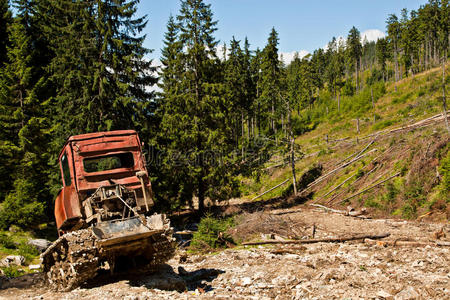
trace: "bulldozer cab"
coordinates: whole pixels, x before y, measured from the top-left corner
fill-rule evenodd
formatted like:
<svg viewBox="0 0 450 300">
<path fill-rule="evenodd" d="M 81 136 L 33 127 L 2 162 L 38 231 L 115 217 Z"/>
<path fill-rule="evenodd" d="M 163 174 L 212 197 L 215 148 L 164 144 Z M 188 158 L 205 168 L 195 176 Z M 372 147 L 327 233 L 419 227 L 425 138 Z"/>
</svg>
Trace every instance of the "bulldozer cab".
<svg viewBox="0 0 450 300">
<path fill-rule="evenodd" d="M 132 130 L 102 132 L 85 134 L 69 137 L 59 155 L 59 164 L 63 186 L 55 201 L 55 217 L 58 231 L 70 231 L 85 227 L 90 224 L 96 224 L 101 221 L 115 219 L 148 212 L 153 204 L 151 187 L 139 138 L 136 132 Z"/>
</svg>

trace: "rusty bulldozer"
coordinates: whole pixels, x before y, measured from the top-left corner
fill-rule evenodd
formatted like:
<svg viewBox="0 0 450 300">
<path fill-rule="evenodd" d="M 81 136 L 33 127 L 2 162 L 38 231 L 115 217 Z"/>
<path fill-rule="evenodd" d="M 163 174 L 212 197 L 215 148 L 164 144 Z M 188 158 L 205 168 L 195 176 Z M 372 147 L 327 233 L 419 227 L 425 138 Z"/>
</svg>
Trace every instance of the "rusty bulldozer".
<svg viewBox="0 0 450 300">
<path fill-rule="evenodd" d="M 59 237 L 41 256 L 42 265 L 51 287 L 62 292 L 75 288 L 96 275 L 99 270 L 106 270 L 112 273 L 118 271 L 133 269 L 143 272 L 167 261 L 173 257 L 175 250 L 170 223 L 164 214 L 151 214 L 153 203 L 151 187 L 139 138 L 136 132 L 131 130 L 93 133 L 73 136 L 68 139 L 59 155 L 59 164 L 63 182 L 63 186 L 55 201 L 55 216 Z"/>
</svg>

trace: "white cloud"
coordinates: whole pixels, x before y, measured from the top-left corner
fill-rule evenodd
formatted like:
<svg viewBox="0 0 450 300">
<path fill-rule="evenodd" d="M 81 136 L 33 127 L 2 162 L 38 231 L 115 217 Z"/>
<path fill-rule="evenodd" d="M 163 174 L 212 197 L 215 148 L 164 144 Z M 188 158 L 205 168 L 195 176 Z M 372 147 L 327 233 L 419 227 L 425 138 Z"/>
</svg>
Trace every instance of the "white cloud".
<svg viewBox="0 0 450 300">
<path fill-rule="evenodd" d="M 341 45 L 345 47 L 346 41 L 344 37 L 340 36 L 339 35 L 336 39 L 336 44 L 337 46 L 341 46 Z M 323 50 L 326 51 L 328 50 L 328 45 L 331 41 L 331 38 L 330 40 L 327 44 L 322 47 Z"/>
<path fill-rule="evenodd" d="M 377 29 L 370 29 L 361 33 L 361 39 L 363 42 L 366 37 L 369 42 L 376 41 L 381 38 L 385 37 L 386 35 L 385 33 Z"/>
<path fill-rule="evenodd" d="M 282 56 L 284 64 L 288 65 L 289 63 L 293 61 L 295 55 L 297 52 L 300 59 L 304 57 L 309 54 L 309 52 L 305 50 L 301 50 L 299 51 L 286 52 L 282 52 L 279 54 L 280 60 Z"/>
</svg>

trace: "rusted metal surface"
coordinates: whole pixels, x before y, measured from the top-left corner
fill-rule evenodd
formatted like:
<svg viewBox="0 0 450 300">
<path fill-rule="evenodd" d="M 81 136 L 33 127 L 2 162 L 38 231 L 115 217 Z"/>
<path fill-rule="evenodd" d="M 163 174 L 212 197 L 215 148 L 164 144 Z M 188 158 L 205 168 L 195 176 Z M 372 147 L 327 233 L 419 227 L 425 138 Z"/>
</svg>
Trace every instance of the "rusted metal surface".
<svg viewBox="0 0 450 300">
<path fill-rule="evenodd" d="M 141 269 L 165 262 L 173 256 L 175 251 L 170 223 L 161 213 L 148 216 L 153 205 L 151 186 L 142 152 L 140 140 L 136 132 L 131 130 L 116 131 L 86 134 L 70 137 L 65 144 L 59 156 L 60 168 L 64 186 L 56 198 L 55 205 L 55 217 L 60 238 L 41 255 L 43 265 L 51 286 L 59 290 L 66 290 L 75 288 L 88 279 L 93 277 L 99 268 L 106 268 L 114 272 L 117 260 L 131 259 L 131 265 Z M 140 265 L 136 266 L 137 259 Z"/>
<path fill-rule="evenodd" d="M 136 132 L 132 130 L 92 133 L 79 135 L 70 137 L 65 144 L 59 156 L 60 163 L 64 154 L 67 155 L 69 165 L 71 182 L 70 186 L 65 184 L 56 201 L 55 210 L 55 216 L 58 228 L 61 228 L 66 220 L 82 217 L 80 210 L 81 206 L 80 200 L 94 190 L 102 186 L 110 186 L 111 182 L 125 186 L 131 190 L 142 189 L 142 183 L 147 191 L 142 197 L 145 203 L 145 196 L 151 195 L 151 184 L 148 177 L 145 162 L 142 154 L 141 143 Z M 84 159 L 100 157 L 107 155 L 120 154 L 123 153 L 131 153 L 133 158 L 134 164 L 127 168 L 119 168 L 97 172 L 86 172 L 83 163 Z M 63 166 L 60 164 L 61 174 L 64 173 Z M 146 201 L 153 205 L 153 201 L 150 199 Z M 136 175 L 137 171 L 141 175 L 139 179 Z"/>
</svg>

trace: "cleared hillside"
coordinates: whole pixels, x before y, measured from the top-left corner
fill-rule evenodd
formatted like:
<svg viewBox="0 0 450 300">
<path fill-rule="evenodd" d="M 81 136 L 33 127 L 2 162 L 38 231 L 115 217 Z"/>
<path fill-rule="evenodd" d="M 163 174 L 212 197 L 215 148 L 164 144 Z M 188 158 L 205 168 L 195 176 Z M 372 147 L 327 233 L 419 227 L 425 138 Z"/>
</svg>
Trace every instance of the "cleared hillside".
<svg viewBox="0 0 450 300">
<path fill-rule="evenodd" d="M 331 98 L 301 112 L 300 117 L 305 116 L 317 123 L 308 125 L 315 129 L 297 137 L 296 143 L 304 156 L 296 161 L 297 178 L 302 191 L 298 197 L 293 197 L 291 181 L 255 200 L 265 200 L 278 197 L 286 198 L 286 201 L 318 203 L 331 207 L 366 207 L 372 216 L 395 216 L 412 219 L 417 217 L 445 220 L 450 218 L 448 182 L 449 146 L 449 136 L 446 131 L 443 117 L 439 115 L 442 111 L 442 73 L 440 67 L 405 79 L 397 83 L 376 84 L 372 87 L 367 87 L 358 94 L 351 97 L 341 97 L 338 110 L 338 101 Z M 291 169 L 283 156 L 275 155 L 267 164 L 263 174 L 258 180 L 251 178 L 242 178 L 242 184 L 245 198 L 251 199 L 292 177 Z M 447 91 L 450 80 L 448 75 L 446 81 Z M 309 172 L 309 176 L 301 176 L 311 170 L 316 172 Z M 312 186 L 307 187 L 313 180 L 317 180 Z M 449 74 L 449 64 L 445 73 Z"/>
</svg>

